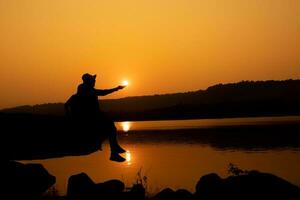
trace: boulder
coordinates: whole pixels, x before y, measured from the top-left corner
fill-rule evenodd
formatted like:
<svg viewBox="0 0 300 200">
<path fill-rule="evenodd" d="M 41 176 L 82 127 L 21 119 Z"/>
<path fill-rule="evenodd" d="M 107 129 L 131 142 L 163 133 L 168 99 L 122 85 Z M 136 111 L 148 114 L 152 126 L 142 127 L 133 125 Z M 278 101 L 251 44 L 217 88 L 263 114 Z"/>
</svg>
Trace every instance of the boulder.
<svg viewBox="0 0 300 200">
<path fill-rule="evenodd" d="M 69 179 L 68 181 L 67 194 L 68 199 L 73 200 L 88 199 L 92 199 L 95 194 L 95 184 L 88 175 L 84 173 L 79 173 L 81 174 L 72 175 Z"/>
<path fill-rule="evenodd" d="M 213 198 L 217 198 L 223 191 L 223 181 L 217 174 L 213 173 L 206 175 L 201 177 L 197 184 L 196 185 L 196 190 L 195 195 L 204 199 Z"/>
<path fill-rule="evenodd" d="M 111 180 L 101 183 L 96 184 L 96 189 L 105 191 L 118 192 L 123 192 L 125 188 L 125 184 L 121 181 L 116 179 L 112 179 L 114 180 Z"/>
<path fill-rule="evenodd" d="M 193 194 L 189 191 L 185 189 L 179 189 L 175 192 L 176 198 L 176 200 L 191 200 L 193 198 Z"/>
<path fill-rule="evenodd" d="M 113 179 L 115 180 L 110 180 L 105 182 L 96 184 L 95 186 L 95 190 L 94 193 L 96 198 L 97 196 L 97 199 L 107 200 L 112 199 L 122 199 L 123 195 L 123 190 L 124 192 L 125 187 L 124 183 L 119 180 L 117 180 Z"/>
<path fill-rule="evenodd" d="M 169 188 L 166 188 L 164 189 L 157 194 L 152 198 L 150 199 L 153 200 L 172 200 L 176 199 L 176 195 L 175 191 Z"/>
<path fill-rule="evenodd" d="M 1 129 L 0 142 L 0 146 L 3 147 L 3 153 L 2 157 L 7 160 L 27 160 L 51 158 L 61 157 L 65 156 L 86 155 L 94 152 L 100 150 L 102 142 L 107 138 L 108 131 L 92 122 L 88 121 L 84 121 L 72 120 L 66 117 L 62 116 L 39 115 L 23 114 L 0 114 L 0 125 Z"/>
<path fill-rule="evenodd" d="M 4 186 L 7 189 L 3 190 L 9 195 L 10 199 L 37 199 L 53 185 L 55 184 L 56 178 L 50 174 L 48 172 L 41 164 L 23 164 L 18 162 L 12 161 L 8 161 L 7 164 L 4 176 L 6 180 Z"/>
<path fill-rule="evenodd" d="M 128 197 L 130 197 L 127 199 L 134 200 L 145 200 L 146 196 L 146 192 L 144 186 L 141 184 L 134 184 L 128 193 Z"/>
<path fill-rule="evenodd" d="M 67 194 L 67 198 L 70 200 L 92 200 L 96 199 L 107 200 L 112 199 L 114 200 L 119 199 L 123 199 L 125 186 L 124 183 L 119 180 L 111 180 L 101 183 L 94 183 L 94 182 L 88 175 L 84 173 L 80 173 L 80 174 L 73 175 L 69 178 L 68 183 Z"/>
<path fill-rule="evenodd" d="M 214 174 L 210 174 L 202 177 L 199 181 L 196 186 L 196 191 L 195 195 L 196 199 L 206 200 L 207 199 L 211 200 L 218 199 L 228 199 L 235 200 L 242 199 L 246 200 L 255 199 L 283 199 L 287 200 L 292 199 L 300 199 L 300 188 L 290 183 L 283 179 L 271 174 L 267 173 L 263 173 L 256 171 L 250 171 L 249 173 L 241 175 L 235 176 L 230 176 L 222 180 L 218 175 Z"/>
<path fill-rule="evenodd" d="M 287 200 L 290 199 L 300 199 L 300 188 L 290 183 L 283 179 L 271 174 L 267 173 L 261 173 L 256 171 L 252 171 L 245 175 L 235 176 L 231 176 L 226 179 L 224 183 L 225 191 L 227 191 L 227 195 L 233 197 L 233 199 L 237 199 L 247 195 L 246 199 L 273 199 L 278 198 Z"/>
<path fill-rule="evenodd" d="M 193 194 L 187 190 L 183 189 L 178 189 L 175 193 L 175 191 L 169 188 L 165 188 L 167 189 L 164 189 L 153 197 L 152 200 L 191 200 L 193 198 Z"/>
</svg>

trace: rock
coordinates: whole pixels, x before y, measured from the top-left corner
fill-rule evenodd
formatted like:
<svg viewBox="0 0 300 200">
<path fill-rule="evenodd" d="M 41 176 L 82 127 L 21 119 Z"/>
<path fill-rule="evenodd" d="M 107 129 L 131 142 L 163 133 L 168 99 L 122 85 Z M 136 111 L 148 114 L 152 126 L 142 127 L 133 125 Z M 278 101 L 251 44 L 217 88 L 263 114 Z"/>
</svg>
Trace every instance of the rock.
<svg viewBox="0 0 300 200">
<path fill-rule="evenodd" d="M 262 173 L 255 171 L 250 171 L 247 175 L 235 176 L 231 176 L 225 179 L 225 189 L 229 195 L 235 199 L 241 198 L 247 194 L 246 199 L 272 199 L 276 198 L 288 200 L 286 199 L 300 199 L 300 188 L 288 182 L 283 179 L 271 174 L 267 173 Z"/>
<path fill-rule="evenodd" d="M 167 189 L 164 189 L 154 196 L 151 200 L 174 200 L 176 198 L 176 194 L 175 191 L 169 188 L 165 188 Z"/>
<path fill-rule="evenodd" d="M 67 195 L 68 199 L 73 200 L 88 199 L 92 199 L 95 194 L 95 184 L 86 173 L 81 173 L 79 174 L 73 175 L 69 178 L 68 182 Z"/>
<path fill-rule="evenodd" d="M 95 197 L 97 197 L 97 199 L 104 199 L 102 200 L 109 199 L 122 199 L 123 195 L 123 190 L 124 192 L 125 187 L 124 183 L 119 180 L 110 180 L 103 183 L 99 183 L 95 185 Z"/>
<path fill-rule="evenodd" d="M 147 194 L 145 194 L 146 192 L 144 186 L 141 184 L 134 184 L 130 191 L 129 192 L 129 198 L 127 199 L 134 200 L 143 200 L 147 197 L 144 196 Z"/>
<path fill-rule="evenodd" d="M 175 191 L 169 188 L 166 188 L 153 197 L 152 200 L 191 200 L 193 197 L 192 193 L 187 190 L 183 189 L 178 189 L 175 193 Z"/>
<path fill-rule="evenodd" d="M 185 189 L 179 189 L 175 192 L 176 198 L 176 200 L 191 200 L 193 198 L 193 194 L 187 190 Z"/>
<path fill-rule="evenodd" d="M 74 175 L 70 177 L 68 182 L 67 197 L 70 200 L 90 200 L 99 199 L 103 200 L 110 199 L 116 200 L 117 199 L 123 199 L 123 192 L 125 188 L 125 187 L 124 183 L 119 180 L 110 180 L 103 183 L 98 183 L 96 184 L 88 175 L 84 173 L 79 173 L 81 174 Z"/>
<path fill-rule="evenodd" d="M 96 184 L 96 188 L 99 189 L 107 191 L 116 192 L 123 192 L 125 188 L 125 184 L 122 181 L 114 179 L 112 180 L 110 180 L 103 183 L 100 183 Z"/>
<path fill-rule="evenodd" d="M 195 198 L 203 200 L 225 199 L 236 200 L 241 199 L 245 200 L 249 199 L 286 199 L 284 200 L 293 199 L 300 199 L 300 188 L 274 175 L 266 173 L 261 173 L 256 171 L 252 171 L 247 174 L 236 176 L 231 176 L 225 179 L 221 179 L 218 175 L 214 174 L 210 174 L 202 177 L 196 185 L 196 189 Z"/>
<path fill-rule="evenodd" d="M 54 176 L 50 175 L 46 169 L 42 165 L 38 164 L 23 164 L 18 162 L 12 161 L 7 161 L 7 169 L 5 172 L 6 181 L 5 184 L 6 189 L 4 191 L 8 193 L 11 199 L 37 199 L 53 185 L 55 184 L 56 180 Z"/>
<path fill-rule="evenodd" d="M 0 146 L 4 147 L 2 153 L 4 158 L 8 160 L 27 160 L 53 158 L 73 155 L 86 155 L 99 150 L 103 141 L 107 138 L 107 131 L 103 130 L 96 125 L 81 121 L 71 120 L 63 116 L 42 115 L 24 114 L 19 113 L 17 114 L 0 114 L 0 125 L 1 129 L 0 142 Z"/>
<path fill-rule="evenodd" d="M 196 191 L 195 195 L 200 198 L 215 198 L 219 196 L 223 189 L 223 182 L 221 178 L 216 174 L 214 173 L 212 173 L 201 177 L 197 184 L 196 185 Z"/>
</svg>

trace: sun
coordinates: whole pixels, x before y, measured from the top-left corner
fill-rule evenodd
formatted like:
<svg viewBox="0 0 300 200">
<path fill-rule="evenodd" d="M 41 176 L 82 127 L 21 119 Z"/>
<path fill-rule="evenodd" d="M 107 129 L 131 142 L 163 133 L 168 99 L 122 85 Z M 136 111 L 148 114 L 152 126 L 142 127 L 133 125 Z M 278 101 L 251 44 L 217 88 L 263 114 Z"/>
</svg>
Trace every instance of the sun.
<svg viewBox="0 0 300 200">
<path fill-rule="evenodd" d="M 129 84 L 128 80 L 124 80 L 123 82 L 122 80 L 122 86 L 128 86 Z"/>
</svg>

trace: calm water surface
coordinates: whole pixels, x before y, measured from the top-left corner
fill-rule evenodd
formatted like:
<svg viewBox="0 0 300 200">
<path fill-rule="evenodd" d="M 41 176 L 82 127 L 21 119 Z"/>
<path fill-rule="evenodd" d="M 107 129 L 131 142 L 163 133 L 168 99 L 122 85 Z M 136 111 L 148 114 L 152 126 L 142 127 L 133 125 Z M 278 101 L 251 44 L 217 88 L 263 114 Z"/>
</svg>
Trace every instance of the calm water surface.
<svg viewBox="0 0 300 200">
<path fill-rule="evenodd" d="M 224 145 L 224 141 L 213 138 L 209 140 L 203 139 L 205 136 L 199 138 L 197 135 L 201 135 L 203 128 L 209 129 L 216 127 L 233 127 L 239 125 L 250 125 L 259 124 L 264 125 L 294 123 L 300 123 L 300 117 L 269 117 L 265 118 L 245 118 L 225 119 L 193 120 L 156 121 L 138 122 L 121 122 L 116 124 L 120 132 L 120 142 L 129 151 L 124 155 L 128 161 L 121 163 L 117 163 L 109 161 L 109 148 L 107 144 L 103 144 L 103 151 L 99 151 L 87 156 L 68 157 L 60 158 L 29 161 L 43 164 L 51 174 L 56 175 L 57 181 L 56 187 L 62 195 L 66 192 L 67 180 L 71 175 L 83 172 L 87 173 L 95 182 L 102 182 L 106 180 L 118 178 L 122 180 L 129 186 L 135 182 L 137 173 L 140 169 L 143 175 L 148 176 L 148 187 L 149 191 L 154 193 L 164 187 L 170 187 L 174 189 L 181 188 L 185 188 L 194 191 L 195 185 L 201 176 L 214 171 L 224 177 L 228 175 L 227 168 L 229 163 L 233 163 L 243 169 L 254 169 L 275 174 L 288 180 L 291 182 L 300 186 L 300 152 L 298 146 L 289 146 L 288 141 L 286 146 L 274 146 L 266 148 L 248 148 L 250 146 L 234 145 L 240 141 L 226 141 L 229 145 Z"/>
</svg>

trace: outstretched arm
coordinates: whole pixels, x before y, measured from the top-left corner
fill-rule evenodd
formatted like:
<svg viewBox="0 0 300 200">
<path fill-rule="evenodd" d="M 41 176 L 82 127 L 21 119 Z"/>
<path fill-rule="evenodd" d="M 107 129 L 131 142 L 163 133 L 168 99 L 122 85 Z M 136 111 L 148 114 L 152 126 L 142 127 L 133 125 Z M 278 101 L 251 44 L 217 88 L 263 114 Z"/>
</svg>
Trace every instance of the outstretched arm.
<svg viewBox="0 0 300 200">
<path fill-rule="evenodd" d="M 112 93 L 124 88 L 126 86 L 120 86 L 110 89 L 96 89 L 96 92 L 97 96 L 104 96 Z"/>
</svg>

